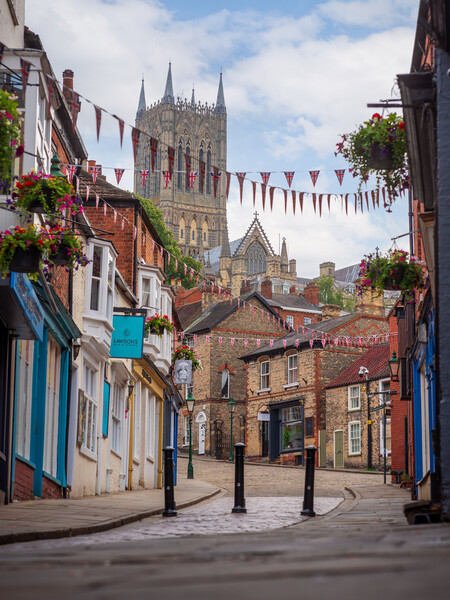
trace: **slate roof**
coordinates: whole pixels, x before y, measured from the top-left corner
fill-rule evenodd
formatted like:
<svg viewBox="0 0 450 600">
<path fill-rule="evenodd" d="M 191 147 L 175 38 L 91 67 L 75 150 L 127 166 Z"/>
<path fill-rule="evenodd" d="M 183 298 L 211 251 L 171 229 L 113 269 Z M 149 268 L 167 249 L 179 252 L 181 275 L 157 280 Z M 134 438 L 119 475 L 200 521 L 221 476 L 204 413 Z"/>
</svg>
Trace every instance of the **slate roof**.
<svg viewBox="0 0 450 600">
<path fill-rule="evenodd" d="M 304 297 L 294 294 L 272 294 L 272 299 L 267 299 L 267 301 L 270 305 L 279 307 L 288 308 L 294 308 L 300 310 L 309 310 L 320 311 L 319 307 L 307 301 Z"/>
<path fill-rule="evenodd" d="M 238 302 L 238 298 L 233 298 L 231 305 L 229 301 L 218 302 L 207 310 L 187 328 L 186 333 L 201 333 L 209 331 L 218 325 L 226 318 L 237 310 Z M 252 298 L 258 299 L 268 312 L 279 318 L 280 317 L 267 302 L 258 292 L 251 292 L 241 296 L 240 298 L 241 302 L 245 300 L 246 302 Z"/>
<path fill-rule="evenodd" d="M 182 328 L 184 330 L 190 326 L 194 321 L 198 319 L 202 312 L 202 301 L 200 301 L 176 307 L 176 311 Z"/>
<path fill-rule="evenodd" d="M 384 345 L 375 346 L 359 357 L 355 362 L 342 372 L 326 386 L 327 389 L 362 383 L 366 379 L 359 377 L 358 373 L 361 366 L 365 366 L 368 370 L 369 380 L 378 380 L 390 377 L 389 364 L 390 355 L 389 352 L 389 344 L 382 344 Z"/>
<path fill-rule="evenodd" d="M 206 261 L 209 253 L 209 258 L 211 266 L 211 271 L 214 272 L 219 270 L 219 261 L 221 254 L 222 247 L 221 245 L 210 249 L 210 250 L 205 251 L 205 261 Z M 232 257 L 240 244 L 243 238 L 238 238 L 240 239 L 234 240 L 229 242 L 230 248 L 230 253 Z"/>
</svg>

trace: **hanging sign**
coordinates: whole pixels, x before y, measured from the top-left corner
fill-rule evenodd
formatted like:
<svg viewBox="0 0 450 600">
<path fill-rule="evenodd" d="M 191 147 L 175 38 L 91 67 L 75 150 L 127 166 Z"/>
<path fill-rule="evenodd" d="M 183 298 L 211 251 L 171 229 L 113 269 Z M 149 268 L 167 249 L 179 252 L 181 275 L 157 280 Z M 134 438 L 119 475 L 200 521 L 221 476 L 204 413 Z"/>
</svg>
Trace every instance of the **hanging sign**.
<svg viewBox="0 0 450 600">
<path fill-rule="evenodd" d="M 144 322 L 144 316 L 113 315 L 113 325 L 114 331 L 112 335 L 110 354 L 111 358 L 142 358 L 143 352 Z"/>
</svg>

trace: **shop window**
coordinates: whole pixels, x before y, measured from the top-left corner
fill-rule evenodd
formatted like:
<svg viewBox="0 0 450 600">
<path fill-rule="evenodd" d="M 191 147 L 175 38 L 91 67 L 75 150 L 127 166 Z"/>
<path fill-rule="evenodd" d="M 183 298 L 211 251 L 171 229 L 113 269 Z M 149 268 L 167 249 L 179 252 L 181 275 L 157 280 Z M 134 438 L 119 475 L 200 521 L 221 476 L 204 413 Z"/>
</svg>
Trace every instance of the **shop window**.
<svg viewBox="0 0 450 600">
<path fill-rule="evenodd" d="M 314 419 L 313 417 L 309 417 L 305 419 L 305 435 L 306 437 L 310 437 L 314 436 Z"/>
<path fill-rule="evenodd" d="M 302 411 L 302 407 L 299 405 L 282 408 L 281 411 L 281 433 L 280 437 L 281 443 L 281 449 L 282 451 L 299 449 L 303 447 L 303 434 Z"/>
<path fill-rule="evenodd" d="M 81 446 L 94 453 L 95 453 L 97 448 L 96 441 L 98 395 L 98 386 L 97 384 L 98 372 L 86 362 L 84 364 L 84 379 L 83 383 L 84 391 L 82 402 L 80 405 L 80 411 L 79 420 L 81 429 L 80 433 L 81 441 Z"/>
<path fill-rule="evenodd" d="M 31 416 L 32 399 L 34 342 L 26 340 L 19 340 L 18 386 L 17 401 L 17 417 L 16 440 L 16 453 L 28 460 L 30 459 Z"/>
</svg>

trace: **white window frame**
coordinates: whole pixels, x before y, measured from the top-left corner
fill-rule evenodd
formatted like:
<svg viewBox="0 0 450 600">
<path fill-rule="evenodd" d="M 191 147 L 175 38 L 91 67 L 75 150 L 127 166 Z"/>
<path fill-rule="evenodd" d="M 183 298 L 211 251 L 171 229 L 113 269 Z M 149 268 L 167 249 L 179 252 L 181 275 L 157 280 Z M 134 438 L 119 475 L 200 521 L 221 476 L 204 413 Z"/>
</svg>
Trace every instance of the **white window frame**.
<svg viewBox="0 0 450 600">
<path fill-rule="evenodd" d="M 183 446 L 188 446 L 189 444 L 189 415 L 185 415 L 184 418 L 184 429 Z"/>
<path fill-rule="evenodd" d="M 360 385 L 352 385 L 348 387 L 348 411 L 350 412 L 355 411 L 359 411 L 361 408 L 361 389 Z M 352 392 L 356 390 L 358 391 L 358 395 L 352 395 Z M 357 400 L 356 405 L 352 405 L 356 402 L 354 401 Z"/>
<path fill-rule="evenodd" d="M 125 387 L 116 382 L 113 386 L 111 409 L 111 450 L 120 456 L 122 456 L 123 448 L 123 438 L 125 409 Z"/>
<path fill-rule="evenodd" d="M 312 319 L 309 317 L 304 317 L 303 322 L 304 325 L 308 325 L 312 324 Z"/>
<path fill-rule="evenodd" d="M 288 385 L 298 383 L 298 354 L 292 354 L 287 357 L 288 359 Z"/>
<path fill-rule="evenodd" d="M 386 446 L 388 447 L 386 456 L 391 456 L 391 443 L 392 439 L 391 424 L 391 418 L 386 416 L 386 424 L 387 428 L 386 439 Z M 384 450 L 385 452 L 384 443 L 384 437 L 383 433 L 384 429 L 384 422 L 382 417 L 380 420 L 380 456 L 384 457 Z M 389 431 L 389 436 L 388 434 Z"/>
<path fill-rule="evenodd" d="M 31 418 L 32 400 L 33 378 L 34 342 L 30 340 L 19 340 L 18 346 L 19 350 L 18 373 L 17 412 L 16 445 L 16 452 L 26 460 L 30 460 L 31 428 Z"/>
<path fill-rule="evenodd" d="M 352 421 L 348 423 L 348 456 L 354 456 L 361 455 L 361 425 L 360 421 Z M 352 436 L 353 431 L 352 430 L 354 426 L 358 426 L 358 436 Z M 357 449 L 354 449 L 352 442 L 356 439 L 358 444 Z"/>
<path fill-rule="evenodd" d="M 88 315 L 99 317 L 112 322 L 115 270 L 115 255 L 109 245 L 96 240 L 89 245 L 88 250 L 88 256 L 91 261 L 86 269 L 88 269 L 86 281 L 86 311 Z M 97 247 L 102 250 L 99 275 L 94 275 L 94 265 L 93 260 L 94 252 Z M 98 282 L 98 298 L 97 307 L 92 308 L 92 302 L 93 282 Z"/>
<path fill-rule="evenodd" d="M 287 315 L 285 319 L 287 325 L 288 325 L 292 328 L 294 328 L 294 316 L 292 315 Z"/>
<path fill-rule="evenodd" d="M 269 360 L 265 360 L 260 362 L 260 389 L 262 390 L 266 390 L 270 389 L 270 362 Z"/>
<path fill-rule="evenodd" d="M 97 429 L 98 407 L 98 396 L 99 384 L 98 386 L 99 370 L 93 364 L 84 359 L 83 368 L 83 389 L 86 405 L 86 417 L 82 434 L 81 444 L 81 448 L 83 452 L 92 458 L 96 459 L 97 445 Z"/>
<path fill-rule="evenodd" d="M 54 477 L 57 478 L 58 448 L 59 418 L 60 392 L 61 368 L 61 348 L 51 335 L 49 334 L 47 348 L 46 398 L 45 411 L 44 442 L 44 455 L 43 468 L 45 472 Z"/>
<path fill-rule="evenodd" d="M 146 438 L 145 442 L 146 446 L 146 457 L 152 461 L 154 461 L 155 455 L 155 451 L 154 444 L 155 446 L 156 408 L 156 399 L 154 394 L 147 390 L 146 411 Z"/>
<path fill-rule="evenodd" d="M 226 368 L 222 370 L 221 375 L 221 398 L 228 399 L 230 398 L 230 383 L 231 375 L 230 370 Z M 226 384 L 227 388 L 225 394 L 224 391 L 224 386 Z"/>
</svg>

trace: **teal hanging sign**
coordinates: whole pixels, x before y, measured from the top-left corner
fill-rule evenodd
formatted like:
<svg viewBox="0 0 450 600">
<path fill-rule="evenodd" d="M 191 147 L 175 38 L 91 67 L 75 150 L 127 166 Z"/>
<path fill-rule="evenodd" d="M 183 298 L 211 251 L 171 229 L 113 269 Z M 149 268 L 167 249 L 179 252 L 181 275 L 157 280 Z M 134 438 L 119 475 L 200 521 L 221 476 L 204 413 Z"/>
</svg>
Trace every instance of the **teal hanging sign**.
<svg viewBox="0 0 450 600">
<path fill-rule="evenodd" d="M 142 358 L 143 352 L 144 320 L 144 316 L 113 315 L 113 326 L 114 330 L 111 343 L 110 354 L 111 358 Z"/>
</svg>

